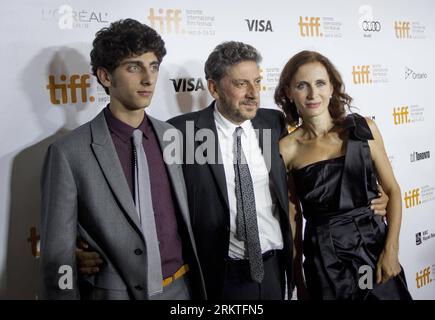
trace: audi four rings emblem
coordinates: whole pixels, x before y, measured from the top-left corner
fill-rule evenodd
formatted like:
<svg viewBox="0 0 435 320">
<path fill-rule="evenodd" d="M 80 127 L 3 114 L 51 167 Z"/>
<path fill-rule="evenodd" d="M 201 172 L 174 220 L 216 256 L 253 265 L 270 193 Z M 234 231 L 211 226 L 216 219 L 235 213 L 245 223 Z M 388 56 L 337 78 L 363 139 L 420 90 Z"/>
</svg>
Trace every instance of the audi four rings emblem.
<svg viewBox="0 0 435 320">
<path fill-rule="evenodd" d="M 379 32 L 381 29 L 381 25 L 379 21 L 363 21 L 362 26 L 362 27 L 364 31 L 368 31 Z"/>
</svg>

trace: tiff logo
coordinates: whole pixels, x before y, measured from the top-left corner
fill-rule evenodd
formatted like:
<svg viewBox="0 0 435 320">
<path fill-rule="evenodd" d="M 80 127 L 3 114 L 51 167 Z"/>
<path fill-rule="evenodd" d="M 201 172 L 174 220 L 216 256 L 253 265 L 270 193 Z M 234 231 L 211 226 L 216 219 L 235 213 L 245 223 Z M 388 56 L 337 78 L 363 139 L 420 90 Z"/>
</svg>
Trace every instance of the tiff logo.
<svg viewBox="0 0 435 320">
<path fill-rule="evenodd" d="M 402 39 L 403 38 L 410 38 L 410 32 L 409 34 L 410 28 L 410 22 L 400 21 L 395 21 L 394 24 L 395 34 L 396 38 Z"/>
<path fill-rule="evenodd" d="M 248 28 L 251 33 L 252 31 L 259 32 L 269 32 L 267 31 L 273 32 L 272 27 L 271 21 L 269 20 L 255 20 L 245 19 L 246 23 L 247 21 Z"/>
<path fill-rule="evenodd" d="M 352 77 L 353 83 L 356 84 L 368 84 L 372 82 L 371 78 L 370 77 L 370 66 L 368 65 L 363 65 L 361 66 L 353 66 Z"/>
<path fill-rule="evenodd" d="M 204 85 L 201 78 L 180 78 L 176 79 L 168 79 L 172 81 L 174 88 L 174 89 L 177 93 L 180 92 L 188 92 L 201 90 L 205 90 Z"/>
<path fill-rule="evenodd" d="M 320 32 L 320 17 L 306 17 L 303 19 L 302 15 L 299 18 L 299 24 L 298 22 L 300 34 L 303 37 L 323 37 L 323 33 Z"/>
<path fill-rule="evenodd" d="M 150 21 L 151 27 L 155 29 L 161 33 L 172 33 L 173 27 L 175 28 L 175 33 L 178 34 L 183 32 L 185 30 L 181 30 L 181 20 L 182 22 L 181 14 L 181 10 L 177 9 L 167 9 L 165 10 L 160 8 L 158 11 L 159 15 L 155 14 L 154 8 L 150 8 L 148 19 Z"/>
<path fill-rule="evenodd" d="M 405 124 L 410 122 L 409 115 L 409 107 L 407 106 L 401 106 L 403 107 L 398 107 L 393 109 L 393 117 L 394 125 Z"/>
<path fill-rule="evenodd" d="M 77 75 L 79 74 L 72 74 L 69 79 L 69 83 L 66 82 L 68 78 L 66 75 L 61 75 L 60 78 L 61 82 L 55 82 L 55 75 L 50 75 L 48 81 L 49 81 L 46 87 L 49 90 L 51 103 L 56 105 L 59 104 L 73 103 L 77 103 L 77 90 L 79 90 L 81 95 L 81 102 L 85 104 L 88 100 L 88 95 L 87 91 L 90 87 L 89 78 L 90 80 L 90 74 Z M 89 102 L 94 102 L 95 98 L 91 95 L 89 98 Z M 60 91 L 61 100 L 60 101 L 56 92 Z M 68 88 L 70 93 L 70 101 L 68 101 Z M 79 83 L 77 81 L 80 79 Z"/>
<path fill-rule="evenodd" d="M 406 208 L 410 208 L 421 204 L 420 193 L 420 188 L 416 188 L 409 191 L 405 192 L 404 198 L 405 206 Z"/>
<path fill-rule="evenodd" d="M 416 284 L 418 289 L 422 288 L 422 287 L 427 285 L 431 283 L 432 281 L 431 277 L 430 279 L 431 270 L 430 272 L 430 267 L 427 267 L 423 269 L 416 273 Z"/>
</svg>

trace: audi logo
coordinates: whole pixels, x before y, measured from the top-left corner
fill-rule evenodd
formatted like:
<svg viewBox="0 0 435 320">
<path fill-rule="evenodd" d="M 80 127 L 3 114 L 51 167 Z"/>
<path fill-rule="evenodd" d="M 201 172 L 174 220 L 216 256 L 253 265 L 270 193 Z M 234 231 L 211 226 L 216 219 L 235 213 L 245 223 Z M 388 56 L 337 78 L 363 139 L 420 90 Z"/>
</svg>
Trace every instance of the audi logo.
<svg viewBox="0 0 435 320">
<path fill-rule="evenodd" d="M 379 21 L 363 21 L 362 26 L 363 30 L 366 31 L 379 32 L 381 29 L 381 25 Z"/>
</svg>

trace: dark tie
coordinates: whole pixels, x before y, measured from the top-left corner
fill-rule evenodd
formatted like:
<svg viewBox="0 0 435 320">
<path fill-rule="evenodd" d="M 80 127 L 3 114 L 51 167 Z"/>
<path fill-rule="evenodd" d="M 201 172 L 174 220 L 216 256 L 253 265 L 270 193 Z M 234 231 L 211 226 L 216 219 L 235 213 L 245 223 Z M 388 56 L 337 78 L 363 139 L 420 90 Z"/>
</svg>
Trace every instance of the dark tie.
<svg viewBox="0 0 435 320">
<path fill-rule="evenodd" d="M 161 266 L 161 260 L 152 202 L 150 182 L 148 166 L 146 155 L 143 147 L 142 140 L 143 132 L 137 128 L 133 133 L 133 137 L 135 157 L 135 203 L 141 224 L 146 246 L 147 268 L 147 283 L 148 295 L 153 295 L 162 292 L 162 284 L 163 282 Z"/>
<path fill-rule="evenodd" d="M 264 274 L 262 255 L 259 237 L 255 199 L 252 180 L 247 162 L 241 146 L 241 135 L 243 131 L 242 127 L 237 127 L 233 135 L 234 139 L 233 150 L 235 158 L 234 164 L 236 197 L 237 202 L 236 233 L 236 238 L 240 241 L 244 241 L 250 268 L 251 276 L 252 280 L 261 284 Z"/>
</svg>

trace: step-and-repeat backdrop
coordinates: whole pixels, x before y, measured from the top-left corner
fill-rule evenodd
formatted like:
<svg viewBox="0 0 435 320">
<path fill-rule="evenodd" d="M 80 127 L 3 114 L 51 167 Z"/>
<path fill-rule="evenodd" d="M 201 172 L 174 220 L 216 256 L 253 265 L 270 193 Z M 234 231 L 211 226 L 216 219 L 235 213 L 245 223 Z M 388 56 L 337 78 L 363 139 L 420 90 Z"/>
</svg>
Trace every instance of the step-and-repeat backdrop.
<svg viewBox="0 0 435 320">
<path fill-rule="evenodd" d="M 203 65 L 210 51 L 222 41 L 235 40 L 249 43 L 258 48 L 264 57 L 261 67 L 263 80 L 261 96 L 263 108 L 274 108 L 273 95 L 281 71 L 288 58 L 302 49 L 317 50 L 331 59 L 340 71 L 360 113 L 375 119 L 383 135 L 387 151 L 402 192 L 403 220 L 400 241 L 400 259 L 405 269 L 410 290 L 415 299 L 435 299 L 435 127 L 432 121 L 435 117 L 434 99 L 435 55 L 434 26 L 435 2 L 428 0 L 383 0 L 379 1 L 347 0 L 314 1 L 260 0 L 240 1 L 150 0 L 104 1 L 66 0 L 27 1 L 2 1 L 0 5 L 0 59 L 2 63 L 0 135 L 0 293 L 2 298 L 34 299 L 38 290 L 39 182 L 41 165 L 48 145 L 54 140 L 94 117 L 108 103 L 108 98 L 90 73 L 89 54 L 96 31 L 121 18 L 134 18 L 155 28 L 166 41 L 168 53 L 161 67 L 156 94 L 148 112 L 161 120 L 205 107 L 211 102 L 203 72 Z"/>
</svg>

